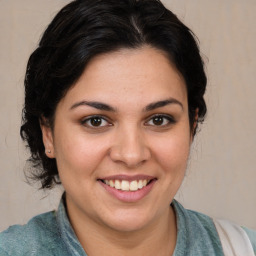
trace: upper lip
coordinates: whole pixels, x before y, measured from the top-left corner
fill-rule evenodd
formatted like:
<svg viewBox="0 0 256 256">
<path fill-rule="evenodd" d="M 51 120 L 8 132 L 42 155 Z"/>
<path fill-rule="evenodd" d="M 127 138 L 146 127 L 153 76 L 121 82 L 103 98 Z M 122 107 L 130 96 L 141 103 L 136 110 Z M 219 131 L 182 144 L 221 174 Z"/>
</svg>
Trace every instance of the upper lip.
<svg viewBox="0 0 256 256">
<path fill-rule="evenodd" d="M 120 174 L 122 175 L 116 175 L 108 176 L 100 178 L 98 179 L 101 180 L 125 180 L 129 181 L 138 180 L 149 180 L 156 179 L 156 177 L 147 175 L 140 174 L 136 175 L 126 175 Z"/>
</svg>

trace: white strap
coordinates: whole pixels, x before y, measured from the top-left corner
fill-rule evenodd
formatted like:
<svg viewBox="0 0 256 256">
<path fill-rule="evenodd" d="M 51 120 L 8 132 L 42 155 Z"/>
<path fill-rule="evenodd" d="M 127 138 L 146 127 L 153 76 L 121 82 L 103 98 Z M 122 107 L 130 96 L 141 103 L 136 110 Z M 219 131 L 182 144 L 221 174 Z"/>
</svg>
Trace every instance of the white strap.
<svg viewBox="0 0 256 256">
<path fill-rule="evenodd" d="M 215 219 L 213 221 L 217 230 L 223 249 L 224 255 L 227 256 L 255 256 L 252 245 L 247 234 L 246 233 L 241 227 L 234 223 L 230 221 L 225 220 Z"/>
</svg>

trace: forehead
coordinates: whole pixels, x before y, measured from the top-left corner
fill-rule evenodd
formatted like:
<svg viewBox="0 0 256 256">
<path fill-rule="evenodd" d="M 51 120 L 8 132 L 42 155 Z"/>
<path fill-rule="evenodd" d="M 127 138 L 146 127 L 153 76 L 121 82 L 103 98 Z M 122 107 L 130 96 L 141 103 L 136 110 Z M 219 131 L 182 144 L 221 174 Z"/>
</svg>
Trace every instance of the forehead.
<svg viewBox="0 0 256 256">
<path fill-rule="evenodd" d="M 89 62 L 82 75 L 74 85 L 67 93 L 62 102 L 70 104 L 80 100 L 93 100 L 115 104 L 123 103 L 130 104 L 140 103 L 146 105 L 151 102 L 168 98 L 174 98 L 185 103 L 187 100 L 187 95 L 185 83 L 183 78 L 174 66 L 162 51 L 149 47 L 145 47 L 138 49 L 123 49 L 113 52 L 96 56 Z"/>
</svg>

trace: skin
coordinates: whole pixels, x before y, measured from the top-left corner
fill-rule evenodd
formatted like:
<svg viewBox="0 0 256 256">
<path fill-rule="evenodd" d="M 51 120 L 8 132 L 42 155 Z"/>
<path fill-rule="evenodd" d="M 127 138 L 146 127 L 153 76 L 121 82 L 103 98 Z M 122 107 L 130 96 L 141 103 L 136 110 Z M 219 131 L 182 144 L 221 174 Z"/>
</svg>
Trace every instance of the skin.
<svg viewBox="0 0 256 256">
<path fill-rule="evenodd" d="M 43 138 L 47 156 L 51 158 L 56 158 L 60 178 L 65 189 L 68 214 L 72 225 L 79 240 L 86 252 L 90 255 L 165 255 L 171 255 L 175 248 L 177 233 L 175 214 L 173 209 L 170 205 L 184 178 L 192 137 L 189 122 L 186 86 L 184 80 L 167 58 L 164 53 L 148 46 L 138 49 L 124 49 L 114 52 L 98 56 L 91 60 L 80 78 L 59 103 L 56 110 L 54 129 L 42 125 Z M 141 174 L 153 176 L 156 180 L 150 192 L 143 198 L 135 202 L 123 202 L 107 192 L 98 179 L 109 176 L 120 174 L 129 176 Z M 103 110 L 81 103 L 82 101 L 103 103 L 111 107 L 114 111 Z M 93 114 L 102 117 L 100 126 L 93 126 L 89 119 Z M 145 108 L 153 103 L 172 99 L 168 104 L 150 109 Z M 170 121 L 164 117 L 162 122 L 155 124 L 154 116 L 160 114 L 169 117 L 174 121 Z"/>
</svg>

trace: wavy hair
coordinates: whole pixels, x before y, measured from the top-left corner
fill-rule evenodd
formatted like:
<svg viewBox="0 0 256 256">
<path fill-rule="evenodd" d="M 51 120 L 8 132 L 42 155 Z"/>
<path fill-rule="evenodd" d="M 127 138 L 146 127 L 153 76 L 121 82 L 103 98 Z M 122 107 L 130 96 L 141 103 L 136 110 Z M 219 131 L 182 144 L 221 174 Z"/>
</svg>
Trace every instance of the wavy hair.
<svg viewBox="0 0 256 256">
<path fill-rule="evenodd" d="M 97 55 L 115 51 L 122 48 L 136 49 L 145 45 L 149 45 L 164 52 L 183 77 L 186 83 L 191 131 L 193 131 L 193 125 L 195 121 L 202 122 L 206 113 L 206 105 L 203 97 L 207 81 L 202 60 L 196 38 L 187 26 L 182 23 L 179 19 L 158 0 L 77 0 L 70 3 L 60 10 L 45 31 L 36 50 L 31 54 L 27 66 L 25 80 L 25 102 L 23 110 L 22 125 L 20 131 L 21 136 L 29 148 L 31 153 L 30 160 L 35 168 L 33 174 L 36 180 L 41 181 L 41 188 L 52 188 L 56 183 L 60 183 L 58 176 L 58 171 L 55 159 L 51 159 L 46 156 L 39 123 L 46 119 L 49 126 L 53 128 L 55 111 L 58 104 L 65 94 L 80 77 L 89 61 Z M 194 119 L 198 112 L 198 120 Z"/>
</svg>

